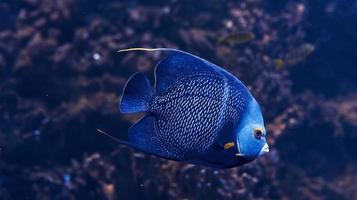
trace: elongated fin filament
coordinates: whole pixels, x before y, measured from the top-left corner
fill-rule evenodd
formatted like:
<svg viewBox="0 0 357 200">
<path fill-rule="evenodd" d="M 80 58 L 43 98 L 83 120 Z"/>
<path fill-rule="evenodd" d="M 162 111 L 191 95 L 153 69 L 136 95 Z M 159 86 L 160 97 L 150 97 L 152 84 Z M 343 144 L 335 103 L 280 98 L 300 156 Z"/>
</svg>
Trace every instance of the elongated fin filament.
<svg viewBox="0 0 357 200">
<path fill-rule="evenodd" d="M 137 51 L 155 51 L 162 50 L 162 48 L 129 48 L 127 49 L 123 49 L 116 51 L 118 52 L 122 52 Z"/>
<path fill-rule="evenodd" d="M 118 139 L 107 133 L 102 130 L 98 129 L 96 129 L 98 132 L 108 137 L 117 142 L 121 143 L 121 140 Z"/>
</svg>

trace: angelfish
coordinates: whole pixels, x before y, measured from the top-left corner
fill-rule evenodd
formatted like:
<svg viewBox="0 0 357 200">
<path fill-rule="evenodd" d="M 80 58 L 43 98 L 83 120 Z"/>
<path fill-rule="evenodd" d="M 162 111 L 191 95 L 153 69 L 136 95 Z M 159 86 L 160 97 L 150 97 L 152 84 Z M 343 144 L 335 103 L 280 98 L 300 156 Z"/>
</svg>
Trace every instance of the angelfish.
<svg viewBox="0 0 357 200">
<path fill-rule="evenodd" d="M 153 89 L 148 79 L 143 73 L 136 73 L 126 82 L 119 105 L 120 113 L 134 113 L 143 112 L 147 114 L 128 129 L 128 141 L 119 140 L 119 142 L 137 150 L 163 158 L 218 168 L 230 168 L 242 165 L 270 151 L 266 139 L 266 132 L 262 115 L 259 105 L 249 91 L 240 80 L 220 67 L 192 54 L 180 50 L 165 48 L 148 49 L 144 48 L 133 48 L 129 49 L 119 50 L 119 52 L 140 50 L 149 51 L 163 51 L 169 54 L 155 66 L 155 83 Z"/>
</svg>

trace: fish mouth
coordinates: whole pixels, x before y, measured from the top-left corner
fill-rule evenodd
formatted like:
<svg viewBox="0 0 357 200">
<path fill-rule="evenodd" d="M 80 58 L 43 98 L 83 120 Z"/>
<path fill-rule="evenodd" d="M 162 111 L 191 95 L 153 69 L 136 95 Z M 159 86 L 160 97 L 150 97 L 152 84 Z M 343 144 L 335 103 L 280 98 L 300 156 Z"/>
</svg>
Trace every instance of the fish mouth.
<svg viewBox="0 0 357 200">
<path fill-rule="evenodd" d="M 262 148 L 259 154 L 259 156 L 263 155 L 269 152 L 269 147 L 267 143 L 265 143 L 265 144 Z"/>
</svg>

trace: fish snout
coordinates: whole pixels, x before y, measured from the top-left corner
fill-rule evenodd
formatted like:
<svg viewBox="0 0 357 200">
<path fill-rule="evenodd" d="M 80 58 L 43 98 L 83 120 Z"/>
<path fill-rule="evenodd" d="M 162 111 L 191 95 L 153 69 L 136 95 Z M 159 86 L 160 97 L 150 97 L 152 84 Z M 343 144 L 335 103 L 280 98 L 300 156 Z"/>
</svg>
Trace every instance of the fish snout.
<svg viewBox="0 0 357 200">
<path fill-rule="evenodd" d="M 265 144 L 262 148 L 259 154 L 259 156 L 263 155 L 269 152 L 269 147 L 267 143 L 265 143 Z"/>
</svg>

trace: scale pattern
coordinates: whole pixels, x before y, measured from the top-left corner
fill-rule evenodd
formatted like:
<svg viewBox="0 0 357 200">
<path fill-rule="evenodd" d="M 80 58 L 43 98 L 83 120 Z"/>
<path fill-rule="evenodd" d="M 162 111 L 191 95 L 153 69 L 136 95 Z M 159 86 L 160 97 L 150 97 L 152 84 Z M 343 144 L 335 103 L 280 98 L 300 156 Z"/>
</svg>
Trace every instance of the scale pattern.
<svg viewBox="0 0 357 200">
<path fill-rule="evenodd" d="M 155 114 L 155 132 L 163 148 L 167 151 L 177 156 L 176 159 L 182 159 L 202 153 L 209 149 L 219 134 L 233 134 L 231 133 L 219 133 L 223 126 L 229 121 L 238 122 L 245 108 L 247 99 L 246 94 L 240 83 L 235 83 L 230 79 L 225 78 L 223 75 L 214 73 L 199 73 L 187 76 L 178 80 L 168 88 L 165 94 L 161 96 L 156 96 L 151 103 L 151 112 Z"/>
</svg>

